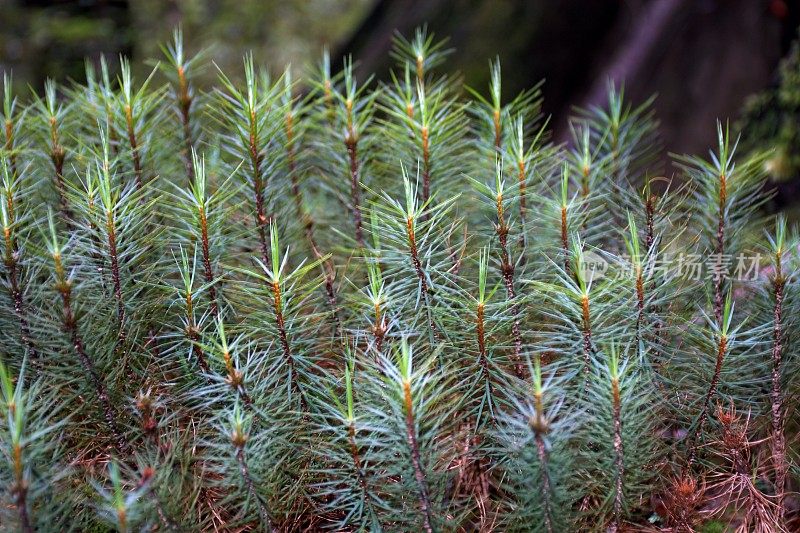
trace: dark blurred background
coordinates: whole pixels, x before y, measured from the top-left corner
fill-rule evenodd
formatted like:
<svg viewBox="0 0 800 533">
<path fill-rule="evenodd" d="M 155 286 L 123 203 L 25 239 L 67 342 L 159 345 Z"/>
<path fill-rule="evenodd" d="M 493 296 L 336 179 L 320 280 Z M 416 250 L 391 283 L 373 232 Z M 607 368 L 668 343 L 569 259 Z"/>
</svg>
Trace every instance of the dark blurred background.
<svg viewBox="0 0 800 533">
<path fill-rule="evenodd" d="M 415 27 L 425 23 L 439 37 L 448 37 L 456 50 L 449 67 L 462 71 L 466 83 L 483 91 L 489 79 L 488 60 L 499 55 L 503 70 L 503 91 L 509 96 L 544 79 L 545 112 L 552 115 L 557 140 L 565 137 L 566 118 L 574 105 L 603 104 L 607 80 L 624 81 L 628 96 L 640 101 L 657 92 L 656 110 L 662 123 L 665 146 L 668 151 L 705 153 L 714 141 L 716 118 L 753 122 L 767 116 L 766 137 L 779 129 L 768 121 L 782 121 L 792 109 L 769 114 L 782 105 L 776 95 L 781 83 L 780 60 L 789 56 L 800 22 L 800 0 L 287 0 L 106 0 L 46 1 L 0 0 L 0 70 L 13 70 L 16 85 L 40 88 L 45 77 L 83 80 L 84 57 L 97 58 L 100 53 L 129 55 L 143 72 L 146 59 L 160 56 L 159 45 L 169 39 L 173 26 L 182 24 L 190 50 L 210 46 L 212 58 L 226 71 L 239 72 L 242 53 L 251 48 L 260 62 L 279 68 L 288 63 L 301 66 L 318 60 L 323 45 L 330 48 L 336 67 L 345 53 L 352 53 L 362 71 L 387 76 L 391 63 L 388 52 L 394 30 L 410 35 Z"/>
</svg>

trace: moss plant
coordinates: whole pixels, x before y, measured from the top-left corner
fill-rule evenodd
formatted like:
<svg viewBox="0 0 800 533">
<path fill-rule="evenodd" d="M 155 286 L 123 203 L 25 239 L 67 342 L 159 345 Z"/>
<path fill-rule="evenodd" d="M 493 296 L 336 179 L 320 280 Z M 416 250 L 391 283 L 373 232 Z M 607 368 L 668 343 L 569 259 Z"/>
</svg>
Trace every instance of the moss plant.
<svg viewBox="0 0 800 533">
<path fill-rule="evenodd" d="M 489 90 L 467 89 L 447 68 L 448 49 L 422 28 L 410 40 L 397 35 L 393 57 L 398 62 L 387 82 L 357 76 L 353 59 L 334 66 L 326 52 L 315 72 L 273 72 L 247 53 L 241 72 L 219 72 L 215 86 L 201 87 L 197 72 L 215 68 L 209 52 L 188 53 L 178 32 L 146 79 L 136 79 L 126 57 L 87 68 L 86 80 L 63 85 L 49 80 L 40 95 L 13 95 L 8 73 L 4 77 L 0 163 L 0 411 L 0 524 L 18 531 L 600 531 L 797 530 L 797 419 L 791 403 L 797 392 L 797 237 L 783 218 L 769 222 L 760 208 L 771 197 L 762 174 L 767 155 L 739 153 L 736 133 L 717 123 L 718 143 L 707 157 L 675 156 L 666 178 L 659 162 L 658 124 L 649 103 L 630 104 L 621 88 L 610 86 L 607 105 L 575 112 L 566 146 L 552 143 L 537 87 L 504 100 L 500 61 L 491 61 Z"/>
</svg>

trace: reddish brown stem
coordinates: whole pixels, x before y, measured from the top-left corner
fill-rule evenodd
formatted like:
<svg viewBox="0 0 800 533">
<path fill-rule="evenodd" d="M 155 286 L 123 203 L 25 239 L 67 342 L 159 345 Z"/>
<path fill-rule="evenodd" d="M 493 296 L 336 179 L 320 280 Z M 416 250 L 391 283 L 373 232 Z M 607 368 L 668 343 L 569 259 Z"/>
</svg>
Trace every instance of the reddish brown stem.
<svg viewBox="0 0 800 533">
<path fill-rule="evenodd" d="M 584 198 L 588 197 L 590 192 L 589 181 L 590 170 L 589 166 L 584 166 L 582 171 L 581 188 L 581 193 Z"/>
<path fill-rule="evenodd" d="M 568 229 L 567 208 L 566 206 L 561 206 L 560 229 L 562 252 L 564 256 L 564 270 L 567 276 L 571 276 L 570 254 L 569 249 Z"/>
<path fill-rule="evenodd" d="M 408 217 L 406 226 L 408 239 L 409 251 L 413 266 L 419 280 L 423 302 L 429 315 L 429 324 L 434 340 L 438 340 L 438 330 L 431 312 L 429 300 L 429 294 L 430 290 L 424 270 L 419 259 L 416 240 L 413 217 Z"/>
<path fill-rule="evenodd" d="M 354 126 L 353 107 L 353 100 L 349 98 L 345 101 L 346 113 L 346 133 L 344 141 L 348 155 L 350 179 L 352 211 L 355 229 L 355 237 L 356 241 L 361 248 L 365 247 L 363 236 L 361 208 L 360 201 L 360 165 L 358 157 L 358 141 L 359 135 Z"/>
<path fill-rule="evenodd" d="M 270 517 L 266 507 L 262 499 L 256 490 L 245 459 L 244 446 L 237 447 L 236 456 L 239 466 L 241 475 L 249 494 L 255 501 L 257 505 L 260 519 L 269 532 L 274 531 Z"/>
<path fill-rule="evenodd" d="M 72 219 L 72 214 L 67 196 L 66 187 L 63 174 L 63 169 L 66 158 L 66 151 L 59 141 L 58 123 L 55 117 L 50 117 L 50 124 L 51 143 L 50 152 L 50 157 L 54 170 L 54 180 L 58 194 L 62 213 L 68 221 Z"/>
<path fill-rule="evenodd" d="M 201 250 L 205 281 L 208 286 L 209 299 L 211 303 L 211 313 L 214 318 L 218 318 L 218 306 L 214 272 L 212 267 L 210 255 L 210 246 L 207 217 L 204 207 L 200 206 L 198 210 L 198 214 L 199 218 L 201 235 Z"/>
<path fill-rule="evenodd" d="M 520 379 L 525 379 L 526 374 L 522 362 L 522 339 L 520 330 L 519 311 L 518 307 L 514 302 L 516 295 L 514 284 L 515 267 L 511 260 L 508 245 L 508 240 L 509 228 L 505 220 L 503 202 L 503 197 L 498 194 L 496 202 L 496 212 L 498 220 L 496 227 L 496 231 L 500 245 L 502 278 L 507 292 L 507 296 L 508 300 L 511 304 L 511 312 L 514 319 L 512 323 L 512 336 L 514 343 L 513 361 L 515 368 L 515 372 Z"/>
<path fill-rule="evenodd" d="M 183 66 L 178 66 L 177 70 L 178 82 L 177 101 L 179 114 L 182 126 L 184 145 L 185 145 L 183 157 L 186 168 L 188 180 L 190 184 L 194 181 L 194 169 L 192 159 L 193 146 L 194 146 L 191 129 L 191 117 L 190 115 L 193 98 L 190 93 L 188 81 L 186 78 Z"/>
<path fill-rule="evenodd" d="M 38 359 L 38 353 L 34 346 L 30 330 L 23 292 L 19 282 L 19 264 L 18 259 L 19 253 L 11 227 L 6 227 L 4 231 L 5 246 L 4 263 L 8 280 L 8 289 L 14 305 L 14 310 L 19 320 L 21 339 L 33 359 Z M 9 215 L 13 221 L 13 211 Z"/>
<path fill-rule="evenodd" d="M 654 229 L 655 207 L 655 196 L 651 194 L 648 194 L 645 201 L 646 236 L 645 242 L 647 251 L 649 254 L 654 242 Z"/>
<path fill-rule="evenodd" d="M 291 350 L 286 329 L 285 321 L 282 304 L 282 293 L 279 281 L 274 281 L 272 285 L 275 319 L 278 331 L 280 343 L 285 361 L 289 366 L 289 376 L 291 389 L 298 394 L 303 410 L 307 411 L 307 404 L 303 393 L 298 382 L 297 373 L 294 357 Z"/>
<path fill-rule="evenodd" d="M 431 179 L 430 143 L 429 135 L 429 131 L 427 127 L 423 127 L 421 131 L 422 143 L 423 180 L 423 204 L 430 199 Z"/>
<path fill-rule="evenodd" d="M 655 260 L 659 251 L 655 248 L 655 231 L 654 227 L 655 221 L 657 202 L 657 197 L 653 194 L 648 193 L 645 199 L 645 209 L 646 231 L 645 236 L 646 252 L 648 259 L 648 263 Z M 662 329 L 660 321 L 656 320 L 654 324 L 653 333 L 657 339 L 661 336 Z M 655 292 L 658 287 L 658 282 L 656 277 L 652 277 L 649 284 L 651 291 Z M 657 315 L 660 313 L 660 306 L 651 304 L 648 309 Z"/>
<path fill-rule="evenodd" d="M 100 378 L 93 363 L 86 352 L 84 343 L 78 329 L 77 319 L 74 314 L 72 304 L 72 283 L 67 279 L 59 254 L 55 258 L 56 277 L 57 281 L 56 288 L 62 298 L 62 322 L 64 331 L 68 334 L 76 354 L 90 381 L 93 386 L 107 425 L 116 442 L 117 449 L 121 452 L 125 452 L 128 448 L 127 443 L 118 428 L 114 411 L 110 402 L 110 398 L 104 383 Z"/>
<path fill-rule="evenodd" d="M 199 339 L 195 327 L 188 335 L 190 342 L 192 342 L 192 349 L 194 357 L 196 358 L 201 369 L 205 374 L 210 375 L 211 371 L 206 359 L 204 352 L 202 348 L 196 344 Z"/>
<path fill-rule="evenodd" d="M 527 170 L 524 158 L 518 161 L 518 177 L 519 195 L 520 223 L 521 231 L 519 241 L 520 247 L 524 249 L 525 241 L 526 220 L 527 212 Z"/>
<path fill-rule="evenodd" d="M 267 241 L 267 227 L 268 221 L 264 207 L 264 194 L 265 184 L 261 176 L 261 164 L 263 157 L 258 147 L 259 141 L 256 128 L 256 120 L 255 113 L 253 110 L 250 115 L 250 131 L 248 148 L 252 170 L 253 191 L 255 208 L 254 216 L 258 234 L 261 254 L 261 258 L 264 264 L 269 264 L 269 247 Z"/>
<path fill-rule="evenodd" d="M 23 458 L 24 448 L 22 444 L 18 442 L 13 444 L 11 462 L 15 481 L 11 488 L 11 492 L 14 496 L 14 502 L 18 513 L 20 530 L 24 533 L 33 533 L 34 529 L 31 525 L 27 507 L 28 485 L 25 475 L 25 468 Z M 9 411 L 13 414 L 13 406 L 9 405 Z"/>
<path fill-rule="evenodd" d="M 592 341 L 592 332 L 590 306 L 588 295 L 584 295 L 581 300 L 582 318 L 583 352 L 584 366 L 583 370 L 584 376 L 584 390 L 588 393 L 590 378 L 591 354 L 593 350 Z"/>
<path fill-rule="evenodd" d="M 717 323 L 721 323 L 723 306 L 723 277 L 721 274 L 720 269 L 722 262 L 722 257 L 725 252 L 725 220 L 726 216 L 725 211 L 726 207 L 727 191 L 726 178 L 725 174 L 720 174 L 720 181 L 718 226 L 716 236 L 716 244 L 715 251 L 717 262 L 717 274 L 714 279 L 714 315 Z"/>
<path fill-rule="evenodd" d="M 773 281 L 774 303 L 773 318 L 772 375 L 771 405 L 772 425 L 772 437 L 771 441 L 772 457 L 775 470 L 775 492 L 777 499 L 777 508 L 778 518 L 782 521 L 785 510 L 784 506 L 788 465 L 786 459 L 786 445 L 784 431 L 783 393 L 781 383 L 782 369 L 783 336 L 782 325 L 785 279 L 782 272 L 781 257 L 780 251 L 776 255 L 776 271 Z"/>
<path fill-rule="evenodd" d="M 134 167 L 134 176 L 137 189 L 141 189 L 144 185 L 142 173 L 142 165 L 140 153 L 140 147 L 138 143 L 137 136 L 135 129 L 131 105 L 125 105 L 125 114 L 127 131 L 129 144 Z"/>
<path fill-rule="evenodd" d="M 617 378 L 612 379 L 612 406 L 613 428 L 613 445 L 615 457 L 614 461 L 615 469 L 615 489 L 613 509 L 614 519 L 614 532 L 619 526 L 623 509 L 623 488 L 625 472 L 624 459 L 624 449 L 622 437 L 622 429 L 621 406 L 619 382 Z"/>
<path fill-rule="evenodd" d="M 721 335 L 718 342 L 714 372 L 702 405 L 697 427 L 696 432 L 696 436 L 701 438 L 707 421 L 709 408 L 714 397 L 718 386 L 723 365 L 727 350 L 728 344 L 727 336 Z M 696 457 L 697 446 L 696 442 L 692 444 L 689 453 L 688 466 L 692 465 Z"/>
<path fill-rule="evenodd" d="M 108 210 L 106 218 L 106 226 L 112 277 L 114 293 L 117 305 L 117 314 L 120 340 L 124 340 L 124 327 L 126 312 L 121 287 L 121 279 L 117 246 L 117 240 L 115 220 L 112 212 Z"/>
<path fill-rule="evenodd" d="M 355 424 L 351 421 L 348 426 L 348 438 L 351 454 L 359 485 L 364 496 L 365 501 L 368 501 L 368 493 L 369 495 L 366 473 L 364 469 L 356 438 Z"/>
<path fill-rule="evenodd" d="M 31 524 L 27 508 L 27 487 L 24 486 L 21 481 L 15 489 L 15 503 L 18 513 L 20 530 L 24 533 L 34 533 L 34 530 Z"/>
<path fill-rule="evenodd" d="M 641 332 L 645 315 L 645 293 L 643 275 L 640 266 L 636 265 L 636 276 L 635 286 L 637 302 L 637 314 L 635 330 L 635 339 L 638 352 L 639 346 L 642 337 Z"/>
<path fill-rule="evenodd" d="M 406 415 L 405 423 L 406 427 L 406 435 L 416 482 L 417 482 L 419 504 L 423 515 L 423 528 L 426 533 L 433 533 L 431 511 L 431 507 L 426 477 L 421 462 L 421 458 L 417 439 L 415 417 L 413 409 L 413 403 L 410 383 L 404 381 L 403 386 L 404 400 Z"/>
<path fill-rule="evenodd" d="M 502 130 L 501 113 L 500 109 L 495 109 L 493 113 L 494 139 L 494 146 L 497 153 L 502 153 Z"/>
</svg>

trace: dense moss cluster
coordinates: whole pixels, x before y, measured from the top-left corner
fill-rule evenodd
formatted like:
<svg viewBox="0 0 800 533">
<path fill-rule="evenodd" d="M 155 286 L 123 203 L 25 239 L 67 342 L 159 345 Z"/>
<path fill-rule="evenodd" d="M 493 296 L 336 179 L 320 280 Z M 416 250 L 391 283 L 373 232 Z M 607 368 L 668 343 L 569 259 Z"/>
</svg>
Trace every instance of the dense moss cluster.
<svg viewBox="0 0 800 533">
<path fill-rule="evenodd" d="M 395 39 L 396 70 L 388 84 L 355 78 L 352 61 L 335 73 L 326 56 L 311 74 L 271 73 L 245 55 L 243 74 L 219 73 L 215 88 L 196 87 L 196 72 L 213 67 L 210 57 L 186 55 L 179 32 L 148 80 L 134 81 L 125 58 L 88 69 L 83 83 L 45 85 L 43 96 L 16 97 L 6 76 L 3 114 L 0 348 L 2 524 L 23 531 L 215 531 L 513 531 L 640 530 L 691 531 L 724 523 L 739 531 L 789 531 L 797 517 L 791 501 L 797 429 L 788 400 L 797 393 L 795 336 L 797 244 L 783 220 L 766 220 L 758 209 L 769 196 L 762 175 L 767 154 L 740 155 L 727 128 L 718 124 L 719 145 L 706 157 L 675 157 L 665 177 L 650 101 L 633 107 L 613 85 L 605 108 L 578 110 L 569 125 L 570 142 L 552 142 L 536 88 L 503 102 L 500 63 L 492 60 L 489 92 L 464 88 L 458 77 L 442 74 L 449 50 L 422 30 L 411 39 Z"/>
</svg>

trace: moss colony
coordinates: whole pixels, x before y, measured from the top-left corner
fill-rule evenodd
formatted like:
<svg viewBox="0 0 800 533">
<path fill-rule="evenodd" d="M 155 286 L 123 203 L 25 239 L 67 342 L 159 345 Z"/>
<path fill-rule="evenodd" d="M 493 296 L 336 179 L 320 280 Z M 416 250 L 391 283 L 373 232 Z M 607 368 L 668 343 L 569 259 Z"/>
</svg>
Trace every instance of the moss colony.
<svg viewBox="0 0 800 533">
<path fill-rule="evenodd" d="M 764 154 L 736 152 L 736 135 L 719 123 L 717 144 L 707 157 L 678 156 L 664 169 L 651 104 L 630 105 L 619 88 L 609 87 L 607 107 L 576 111 L 567 144 L 552 142 L 536 88 L 507 101 L 501 98 L 501 65 L 492 61 L 489 91 L 465 89 L 458 78 L 443 73 L 448 49 L 421 30 L 411 39 L 395 39 L 396 70 L 387 84 L 356 78 L 350 59 L 335 73 L 326 55 L 314 73 L 270 73 L 245 55 L 243 72 L 219 74 L 215 88 L 197 87 L 197 71 L 215 68 L 209 56 L 186 56 L 179 32 L 148 79 L 135 80 L 125 58 L 88 67 L 84 83 L 47 83 L 41 96 L 16 96 L 7 75 L 3 111 L 0 339 L 2 524 L 14 531 L 542 531 L 797 531 L 796 477 L 797 427 L 789 400 L 796 396 L 797 242 L 783 219 L 765 219 Z"/>
</svg>

